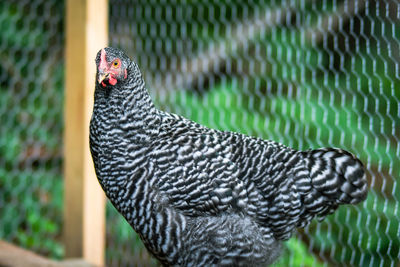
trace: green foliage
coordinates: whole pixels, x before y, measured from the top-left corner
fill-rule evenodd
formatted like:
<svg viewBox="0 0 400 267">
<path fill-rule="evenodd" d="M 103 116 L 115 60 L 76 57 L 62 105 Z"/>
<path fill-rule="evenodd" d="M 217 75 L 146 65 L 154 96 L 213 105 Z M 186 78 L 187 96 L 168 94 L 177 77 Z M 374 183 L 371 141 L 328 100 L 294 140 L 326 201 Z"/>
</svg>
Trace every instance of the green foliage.
<svg viewBox="0 0 400 267">
<path fill-rule="evenodd" d="M 397 259 L 400 252 L 400 240 L 392 237 L 398 236 L 399 226 L 398 219 L 399 221 L 400 209 L 398 203 L 386 200 L 372 191 L 362 208 L 355 208 L 343 207 L 339 209 L 335 215 L 329 217 L 327 221 L 318 226 L 314 222 L 309 229 L 311 233 L 316 232 L 314 240 L 316 248 L 321 252 L 335 250 L 334 256 L 338 262 L 349 262 L 353 265 L 365 266 L 366 265 L 377 266 L 381 265 L 388 266 Z"/>
<path fill-rule="evenodd" d="M 22 2 L 14 1 L 0 1 L 0 62 L 0 118 L 1 122 L 0 137 L 0 239 L 4 239 L 39 253 L 55 258 L 61 258 L 64 253 L 61 237 L 62 227 L 62 206 L 63 188 L 61 164 L 62 115 L 63 83 L 63 64 L 58 52 L 61 47 L 60 39 L 48 27 L 57 26 L 57 15 L 52 16 L 53 22 L 44 23 L 45 18 L 38 19 L 32 16 L 35 5 L 25 4 L 24 9 Z M 53 7 L 62 11 L 62 4 L 53 3 Z M 57 35 L 62 36 L 61 30 Z"/>
<path fill-rule="evenodd" d="M 296 238 L 292 238 L 292 239 L 285 243 L 285 248 L 281 256 L 278 261 L 273 264 L 272 267 L 300 266 L 307 266 L 320 267 L 324 266 L 318 259 L 309 252 L 306 245 Z"/>
<path fill-rule="evenodd" d="M 24 247 L 55 258 L 61 258 L 63 255 L 63 248 L 61 243 L 62 207 L 62 198 L 63 194 L 62 181 L 61 176 L 50 171 L 22 171 L 18 173 L 11 171 L 0 169 L 0 203 L 2 207 L 0 211 L 0 239 L 4 239 L 12 241 Z M 42 216 L 46 214 L 49 216 Z"/>
</svg>

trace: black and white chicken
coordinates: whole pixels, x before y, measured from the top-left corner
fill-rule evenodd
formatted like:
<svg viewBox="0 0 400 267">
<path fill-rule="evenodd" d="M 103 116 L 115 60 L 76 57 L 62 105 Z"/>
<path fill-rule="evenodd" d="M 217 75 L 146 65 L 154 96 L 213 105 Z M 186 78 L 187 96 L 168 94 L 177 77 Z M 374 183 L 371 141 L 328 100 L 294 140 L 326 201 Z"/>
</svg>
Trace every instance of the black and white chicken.
<svg viewBox="0 0 400 267">
<path fill-rule="evenodd" d="M 342 204 L 356 204 L 367 197 L 367 184 L 363 165 L 355 156 L 341 149 L 327 148 L 305 151 L 297 151 L 273 141 L 268 141 L 238 133 L 214 130 L 177 115 L 158 110 L 152 102 L 137 64 L 132 61 L 120 50 L 108 47 L 99 51 L 96 58 L 97 70 L 94 108 L 90 126 L 90 147 L 98 179 L 107 196 L 115 207 L 126 219 L 140 236 L 148 250 L 165 266 L 264 266 L 273 262 L 279 255 L 282 241 L 289 239 L 296 228 L 307 226 L 314 217 L 323 217 L 331 213 Z"/>
</svg>

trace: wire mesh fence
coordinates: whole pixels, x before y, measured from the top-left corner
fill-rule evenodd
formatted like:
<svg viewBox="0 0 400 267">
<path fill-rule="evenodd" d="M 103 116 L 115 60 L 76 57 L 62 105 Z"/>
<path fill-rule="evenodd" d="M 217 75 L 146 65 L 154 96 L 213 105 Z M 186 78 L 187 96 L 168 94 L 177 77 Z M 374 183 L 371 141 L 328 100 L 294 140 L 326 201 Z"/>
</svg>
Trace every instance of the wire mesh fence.
<svg viewBox="0 0 400 267">
<path fill-rule="evenodd" d="M 341 147 L 359 156 L 366 166 L 371 190 L 366 202 L 356 207 L 343 207 L 321 223 L 313 223 L 287 242 L 285 251 L 277 266 L 398 266 L 400 255 L 400 141 L 400 4 L 396 1 L 364 1 L 360 0 L 328 1 L 143 1 L 111 0 L 110 4 L 109 31 L 110 45 L 123 48 L 141 67 L 149 90 L 159 108 L 179 114 L 214 128 L 236 131 L 281 142 L 298 150 L 326 146 Z M 57 258 L 64 256 L 61 239 L 62 221 L 62 144 L 64 12 L 64 1 L 0 1 L 0 159 L 0 239 L 6 239 L 45 255 Z M 158 265 L 147 254 L 137 236 L 109 203 L 107 209 L 107 266 Z"/>
<path fill-rule="evenodd" d="M 395 1 L 310 1 L 134 1 L 117 0 L 110 7 L 110 43 L 127 51 L 140 66 L 150 91 L 158 107 L 187 117 L 213 128 L 236 131 L 278 141 L 298 149 L 306 149 L 324 146 L 340 147 L 351 151 L 360 157 L 367 167 L 371 192 L 366 202 L 356 208 L 344 207 L 323 222 L 312 224 L 287 243 L 287 249 L 277 266 L 315 266 L 343 264 L 347 266 L 398 266 L 400 254 L 399 166 L 400 108 L 399 52 L 400 48 L 400 4 Z M 108 224 L 107 249 L 120 252 L 123 258 L 109 252 L 107 259 L 112 266 L 132 264 L 131 254 L 139 253 L 135 235 L 121 232 L 122 220 L 111 207 L 108 211 L 109 220 L 121 220 L 121 223 Z"/>
<path fill-rule="evenodd" d="M 63 190 L 62 173 L 62 136 L 63 122 L 62 118 L 63 104 L 63 15 L 64 3 L 59 1 L 34 0 L 36 1 L 0 1 L 0 127 L 0 239 L 5 239 L 48 256 L 59 258 L 63 256 L 63 247 L 61 241 L 62 219 L 62 195 Z"/>
</svg>

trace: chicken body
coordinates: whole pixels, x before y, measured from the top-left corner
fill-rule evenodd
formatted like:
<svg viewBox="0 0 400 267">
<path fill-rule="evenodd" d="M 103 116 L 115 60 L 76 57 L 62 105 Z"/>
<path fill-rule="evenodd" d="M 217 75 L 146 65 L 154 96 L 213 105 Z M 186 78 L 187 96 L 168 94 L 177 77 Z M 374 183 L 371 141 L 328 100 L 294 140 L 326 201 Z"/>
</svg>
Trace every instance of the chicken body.
<svg viewBox="0 0 400 267">
<path fill-rule="evenodd" d="M 118 49 L 106 48 L 98 52 L 96 60 L 99 79 L 96 83 L 94 108 L 90 128 L 90 146 L 98 179 L 108 198 L 140 236 L 148 250 L 165 266 L 264 266 L 273 262 L 279 255 L 282 241 L 287 240 L 297 227 L 305 227 L 315 216 L 323 217 L 331 213 L 341 204 L 356 204 L 366 198 L 367 186 L 364 170 L 361 162 L 348 152 L 338 149 L 329 148 L 305 151 L 297 151 L 273 141 L 267 141 L 237 133 L 213 130 L 177 115 L 164 112 L 155 108 L 146 89 L 138 66 Z M 114 68 L 118 59 L 120 68 Z"/>
</svg>

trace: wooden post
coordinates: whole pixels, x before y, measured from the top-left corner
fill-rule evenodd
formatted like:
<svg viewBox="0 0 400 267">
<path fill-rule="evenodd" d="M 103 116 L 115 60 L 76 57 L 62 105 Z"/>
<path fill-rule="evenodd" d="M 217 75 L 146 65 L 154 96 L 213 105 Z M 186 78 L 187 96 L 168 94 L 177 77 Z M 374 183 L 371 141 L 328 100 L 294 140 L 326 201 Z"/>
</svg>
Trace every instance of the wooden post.
<svg viewBox="0 0 400 267">
<path fill-rule="evenodd" d="M 100 266 L 104 265 L 105 231 L 105 199 L 104 194 L 96 178 L 89 148 L 89 125 L 93 104 L 93 97 L 95 82 L 95 57 L 98 50 L 107 45 L 108 41 L 108 0 L 66 0 L 66 47 L 65 58 L 66 62 L 65 85 L 65 96 L 64 177 L 64 237 L 66 257 L 81 258 L 93 264 Z"/>
</svg>

